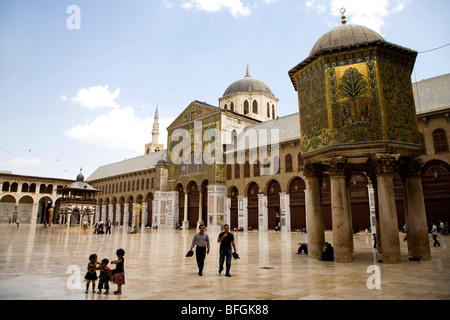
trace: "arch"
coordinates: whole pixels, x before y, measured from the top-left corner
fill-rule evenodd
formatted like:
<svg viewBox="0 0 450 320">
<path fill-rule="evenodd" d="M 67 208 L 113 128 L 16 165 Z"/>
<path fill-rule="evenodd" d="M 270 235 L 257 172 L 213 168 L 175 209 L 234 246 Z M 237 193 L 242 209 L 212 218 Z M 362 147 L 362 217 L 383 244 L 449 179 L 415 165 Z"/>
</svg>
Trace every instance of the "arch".
<svg viewBox="0 0 450 320">
<path fill-rule="evenodd" d="M 15 209 L 17 201 L 15 196 L 8 194 L 7 194 L 0 198 L 0 217 L 1 217 L 8 220 L 12 222 L 16 222 L 17 216 L 16 210 Z M 8 185 L 9 187 L 9 182 Z"/>
<path fill-rule="evenodd" d="M 353 229 L 357 228 L 360 230 L 370 229 L 370 209 L 368 193 L 367 185 L 368 183 L 367 178 L 363 174 L 357 173 L 352 175 L 349 183 L 348 190 L 350 196 L 350 200 L 352 220 L 352 225 Z"/>
<path fill-rule="evenodd" d="M 124 207 L 125 201 L 125 197 L 123 196 L 122 195 L 119 199 L 119 206 L 120 210 L 119 221 L 118 221 L 121 226 L 123 226 L 124 222 L 125 212 L 125 205 Z"/>
<path fill-rule="evenodd" d="M 257 230 L 259 228 L 258 205 L 258 199 L 259 187 L 257 183 L 255 182 L 250 182 L 247 187 L 246 189 L 247 201 L 247 210 L 248 226 L 252 228 Z"/>
<path fill-rule="evenodd" d="M 145 197 L 145 201 L 147 202 L 147 213 L 146 211 L 147 217 L 147 226 L 151 227 L 152 226 L 153 218 L 153 202 L 154 198 L 153 193 L 149 192 Z"/>
<path fill-rule="evenodd" d="M 17 213 L 20 218 L 22 222 L 31 222 L 32 212 L 33 208 L 34 200 L 31 196 L 27 195 L 26 195 L 24 196 L 23 196 L 19 199 L 17 209 Z M 52 222 L 56 221 L 56 214 L 54 214 L 53 216 L 53 220 Z M 55 212 L 56 213 L 56 209 Z"/>
<path fill-rule="evenodd" d="M 290 217 L 291 225 L 291 229 L 301 229 L 306 228 L 306 206 L 305 195 L 306 185 L 303 179 L 299 177 L 295 177 L 290 180 L 288 185 L 289 195 Z"/>
<path fill-rule="evenodd" d="M 133 211 L 134 197 L 130 195 L 127 200 L 128 206 L 128 226 L 132 226 Z"/>
<path fill-rule="evenodd" d="M 206 179 L 202 181 L 200 190 L 198 191 L 201 192 L 202 192 L 202 205 L 202 212 L 201 221 L 202 219 L 204 225 L 207 226 L 208 224 L 207 218 L 208 216 L 208 180 Z"/>
<path fill-rule="evenodd" d="M 234 108 L 234 104 L 232 101 L 230 104 L 230 109 L 233 113 L 235 111 Z"/>
<path fill-rule="evenodd" d="M 268 101 L 267 106 L 267 112 L 266 117 L 269 118 L 270 118 L 270 105 Z"/>
<path fill-rule="evenodd" d="M 450 220 L 448 208 L 450 208 L 450 165 L 444 161 L 438 160 L 431 160 L 425 164 L 422 170 L 422 182 L 427 219 L 429 223 L 432 221 L 437 224 L 440 220 L 444 222 Z"/>
<path fill-rule="evenodd" d="M 53 199 L 48 196 L 44 196 L 39 199 L 39 202 L 38 211 L 36 223 L 39 224 L 43 224 L 44 222 L 48 223 L 49 221 L 50 216 L 49 209 L 52 207 L 53 203 Z M 78 223 L 79 218 L 77 213 L 73 211 L 72 215 L 72 219 L 73 219 Z"/>
<path fill-rule="evenodd" d="M 232 231 L 235 228 L 239 228 L 238 209 L 238 198 L 239 192 L 236 186 L 234 186 L 229 189 L 230 205 L 230 227 Z"/>
<path fill-rule="evenodd" d="M 199 191 L 200 193 L 197 183 L 192 180 L 188 183 L 186 191 L 188 192 L 188 215 L 187 219 L 189 222 L 189 228 L 196 229 L 197 225 L 197 221 L 199 220 Z"/>
<path fill-rule="evenodd" d="M 266 192 L 267 196 L 268 221 L 268 229 L 275 229 L 276 226 L 279 226 L 280 220 L 280 197 L 281 187 L 278 181 L 274 179 L 272 179 L 267 186 Z"/>
<path fill-rule="evenodd" d="M 178 191 L 178 207 L 179 209 L 178 222 L 181 227 L 184 217 L 185 197 L 185 194 L 183 186 L 181 183 L 178 183 L 175 188 L 176 191 Z"/>
</svg>

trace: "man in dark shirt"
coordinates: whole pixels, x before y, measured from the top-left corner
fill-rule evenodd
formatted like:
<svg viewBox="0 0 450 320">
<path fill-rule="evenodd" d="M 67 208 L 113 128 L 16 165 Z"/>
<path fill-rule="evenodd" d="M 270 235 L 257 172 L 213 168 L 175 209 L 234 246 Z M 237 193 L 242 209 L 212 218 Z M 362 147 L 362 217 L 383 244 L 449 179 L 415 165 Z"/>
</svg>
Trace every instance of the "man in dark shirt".
<svg viewBox="0 0 450 320">
<path fill-rule="evenodd" d="M 219 234 L 218 239 L 218 243 L 220 243 L 220 247 L 219 268 L 219 273 L 223 272 L 223 265 L 226 258 L 226 272 L 225 276 L 231 277 L 230 272 L 231 263 L 232 255 L 232 246 L 236 253 L 236 248 L 233 234 L 229 232 L 229 225 L 225 223 L 223 232 Z"/>
</svg>

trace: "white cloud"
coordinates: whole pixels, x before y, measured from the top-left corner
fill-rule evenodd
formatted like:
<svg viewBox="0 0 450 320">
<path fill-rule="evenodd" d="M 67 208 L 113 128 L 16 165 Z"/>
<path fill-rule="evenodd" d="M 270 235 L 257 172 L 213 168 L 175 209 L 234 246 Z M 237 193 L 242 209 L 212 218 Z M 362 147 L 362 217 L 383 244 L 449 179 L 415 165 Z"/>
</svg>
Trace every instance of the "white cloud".
<svg viewBox="0 0 450 320">
<path fill-rule="evenodd" d="M 251 11 L 249 7 L 244 5 L 240 0 L 190 0 L 180 5 L 185 9 L 189 10 L 194 9 L 206 11 L 211 12 L 218 12 L 224 10 L 228 11 L 235 17 L 241 16 L 245 16 L 249 15 Z"/>
<path fill-rule="evenodd" d="M 5 165 L 13 167 L 33 166 L 35 166 L 41 163 L 41 160 L 38 158 L 34 157 L 30 158 L 25 158 L 17 157 L 4 164 Z"/>
<path fill-rule="evenodd" d="M 384 25 L 385 18 L 404 9 L 404 7 L 412 0 L 330 0 L 308 0 L 306 3 L 306 7 L 315 9 L 319 13 L 323 13 L 328 9 L 333 16 L 340 17 L 340 8 L 346 8 L 346 18 L 349 23 L 359 24 L 367 27 L 381 34 L 381 29 Z M 336 24 L 340 23 L 340 20 L 337 20 Z"/>
<path fill-rule="evenodd" d="M 154 120 L 152 116 L 143 119 L 136 117 L 134 109 L 130 106 L 123 107 L 119 105 L 114 101 L 120 93 L 119 88 L 113 95 L 107 90 L 108 86 L 103 87 L 92 87 L 96 90 L 88 89 L 83 89 L 79 92 L 85 90 L 90 93 L 83 95 L 77 95 L 84 98 L 77 100 L 71 99 L 81 104 L 89 102 L 102 101 L 102 105 L 105 106 L 105 102 L 109 102 L 108 106 L 115 106 L 107 113 L 101 115 L 85 124 L 74 126 L 64 134 L 69 138 L 100 147 L 110 149 L 125 148 L 137 152 L 144 152 L 144 148 L 145 144 L 151 142 L 153 125 Z M 167 144 L 167 135 L 166 128 L 173 120 L 159 119 L 160 130 L 159 143 Z M 103 93 L 104 99 L 95 100 Z M 100 95 L 91 94 L 94 92 L 100 93 Z M 98 97 L 92 99 L 86 97 Z M 97 102 L 97 106 L 101 102 Z"/>
<path fill-rule="evenodd" d="M 61 100 L 65 101 L 69 100 L 74 101 L 78 103 L 83 107 L 94 109 L 105 107 L 114 108 L 118 106 L 115 100 L 120 94 L 120 88 L 118 88 L 113 92 L 110 91 L 108 85 L 104 86 L 95 86 L 93 87 L 80 89 L 75 97 L 69 98 L 65 95 L 60 96 Z"/>
</svg>

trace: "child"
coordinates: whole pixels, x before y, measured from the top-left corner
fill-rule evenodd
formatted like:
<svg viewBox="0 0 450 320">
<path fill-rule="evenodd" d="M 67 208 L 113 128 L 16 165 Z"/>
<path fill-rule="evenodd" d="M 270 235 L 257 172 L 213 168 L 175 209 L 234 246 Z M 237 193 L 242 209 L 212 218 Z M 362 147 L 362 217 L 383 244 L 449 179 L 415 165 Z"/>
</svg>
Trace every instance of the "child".
<svg viewBox="0 0 450 320">
<path fill-rule="evenodd" d="M 124 256 L 125 252 L 123 249 L 119 249 L 115 252 L 118 258 L 117 260 L 111 262 L 111 264 L 116 264 L 116 269 L 112 271 L 112 281 L 118 285 L 117 291 L 112 292 L 116 295 L 118 295 L 122 294 L 121 290 L 121 286 L 126 283 L 125 282 L 124 269 Z"/>
<path fill-rule="evenodd" d="M 87 272 L 85 276 L 86 284 L 86 288 L 85 292 L 87 295 L 89 287 L 89 283 L 92 283 L 92 290 L 94 294 L 95 292 L 95 283 L 98 278 L 97 275 L 96 270 L 100 269 L 98 268 L 99 263 L 97 261 L 97 255 L 92 253 L 89 257 L 90 262 L 88 263 L 87 268 Z"/>
<path fill-rule="evenodd" d="M 109 281 L 111 278 L 111 269 L 107 266 L 109 262 L 109 260 L 105 258 L 101 262 L 99 280 L 98 290 L 98 294 L 101 294 L 101 291 L 104 287 L 105 291 L 104 294 L 109 294 Z"/>
</svg>

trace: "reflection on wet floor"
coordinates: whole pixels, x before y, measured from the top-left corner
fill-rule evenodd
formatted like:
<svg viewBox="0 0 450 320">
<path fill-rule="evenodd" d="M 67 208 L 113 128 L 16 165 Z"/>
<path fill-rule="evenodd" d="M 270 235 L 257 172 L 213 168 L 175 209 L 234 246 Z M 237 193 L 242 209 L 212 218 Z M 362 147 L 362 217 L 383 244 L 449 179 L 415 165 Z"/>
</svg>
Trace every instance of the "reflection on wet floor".
<svg viewBox="0 0 450 320">
<path fill-rule="evenodd" d="M 441 300 L 450 298 L 450 265 L 449 236 L 438 236 L 441 247 L 433 247 L 430 239 L 432 261 L 408 261 L 407 242 L 403 240 L 403 234 L 399 232 L 402 254 L 402 262 L 395 265 L 379 263 L 372 247 L 372 236 L 364 232 L 354 235 L 355 257 L 353 263 L 339 263 L 316 260 L 304 254 L 297 254 L 298 243 L 307 242 L 307 235 L 299 233 L 245 231 L 234 233 L 240 259 L 232 261 L 231 278 L 218 273 L 218 250 L 217 237 L 219 232 L 208 232 L 211 242 L 211 252 L 206 258 L 203 276 L 198 277 L 195 257 L 185 258 L 195 230 L 168 230 L 142 229 L 140 234 L 129 234 L 127 228 L 120 227 L 112 230 L 112 234 L 93 235 L 90 230 L 84 231 L 78 228 L 67 229 L 56 226 L 45 230 L 40 226 L 22 225 L 18 228 L 14 225 L 0 225 L 0 300 L 9 299 L 130 300 L 148 299 L 169 300 L 237 300 L 356 299 L 373 300 L 412 299 Z M 86 293 L 84 278 L 90 254 L 96 253 L 99 260 L 107 258 L 111 261 L 116 259 L 115 251 L 119 248 L 125 249 L 125 283 L 122 296 Z M 326 241 L 332 242 L 332 231 L 326 231 Z M 375 285 L 377 271 L 379 276 L 379 287 Z M 111 292 L 116 290 L 116 285 L 111 283 Z"/>
</svg>

